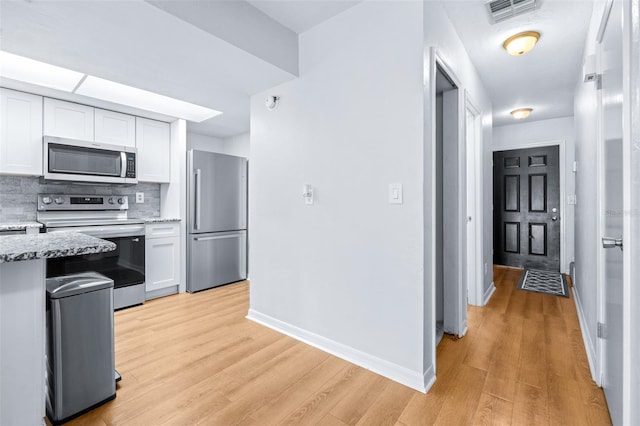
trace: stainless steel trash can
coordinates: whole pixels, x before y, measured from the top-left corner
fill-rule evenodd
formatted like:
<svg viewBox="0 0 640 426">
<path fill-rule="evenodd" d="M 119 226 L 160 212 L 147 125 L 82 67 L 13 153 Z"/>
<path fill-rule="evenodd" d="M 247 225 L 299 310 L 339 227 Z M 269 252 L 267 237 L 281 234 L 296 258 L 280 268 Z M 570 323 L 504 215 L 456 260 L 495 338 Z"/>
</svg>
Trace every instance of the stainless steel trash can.
<svg viewBox="0 0 640 426">
<path fill-rule="evenodd" d="M 52 423 L 61 424 L 115 398 L 113 312 L 113 280 L 94 272 L 81 273 L 46 279 L 46 348 L 47 415 Z"/>
</svg>

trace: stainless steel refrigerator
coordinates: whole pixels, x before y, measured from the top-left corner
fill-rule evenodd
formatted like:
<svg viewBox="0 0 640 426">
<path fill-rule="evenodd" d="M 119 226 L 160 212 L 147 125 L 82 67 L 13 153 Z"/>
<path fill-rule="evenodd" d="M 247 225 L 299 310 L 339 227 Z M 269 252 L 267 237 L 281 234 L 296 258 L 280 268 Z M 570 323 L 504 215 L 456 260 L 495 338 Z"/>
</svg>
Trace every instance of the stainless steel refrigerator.
<svg viewBox="0 0 640 426">
<path fill-rule="evenodd" d="M 246 279 L 247 271 L 247 162 L 245 158 L 196 150 L 189 150 L 187 163 L 188 175 L 188 204 L 187 291 L 194 292 Z"/>
</svg>

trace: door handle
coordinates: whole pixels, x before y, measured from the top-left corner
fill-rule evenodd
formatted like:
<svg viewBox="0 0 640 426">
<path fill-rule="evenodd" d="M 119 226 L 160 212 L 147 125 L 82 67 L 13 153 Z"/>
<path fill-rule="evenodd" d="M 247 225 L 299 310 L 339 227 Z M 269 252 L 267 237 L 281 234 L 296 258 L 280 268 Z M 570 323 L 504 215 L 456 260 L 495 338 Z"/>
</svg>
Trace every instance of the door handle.
<svg viewBox="0 0 640 426">
<path fill-rule="evenodd" d="M 623 249 L 623 242 L 622 238 L 621 238 L 602 237 L 602 244 L 604 249 L 619 247 L 622 251 Z"/>
<path fill-rule="evenodd" d="M 200 227 L 200 212 L 201 182 L 201 169 L 196 169 L 194 175 L 195 173 L 195 178 L 194 211 L 195 209 L 194 216 L 194 229 L 198 230 Z"/>
<path fill-rule="evenodd" d="M 557 221 L 558 219 L 558 217 L 556 216 L 552 216 L 551 220 L 553 221 Z"/>
</svg>

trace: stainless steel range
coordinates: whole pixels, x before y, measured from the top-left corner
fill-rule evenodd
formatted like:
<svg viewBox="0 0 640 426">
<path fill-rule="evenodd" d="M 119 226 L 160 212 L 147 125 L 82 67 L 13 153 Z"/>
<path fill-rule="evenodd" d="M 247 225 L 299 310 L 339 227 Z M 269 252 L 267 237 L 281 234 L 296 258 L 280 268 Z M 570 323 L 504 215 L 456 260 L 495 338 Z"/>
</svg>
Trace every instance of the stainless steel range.
<svg viewBox="0 0 640 426">
<path fill-rule="evenodd" d="M 47 259 L 47 278 L 81 272 L 96 271 L 114 280 L 114 308 L 119 309 L 143 303 L 145 298 L 145 228 L 142 220 L 127 218 L 128 197 L 120 195 L 81 195 L 59 194 L 38 194 L 37 220 L 43 224 L 47 233 L 72 231 L 84 233 L 114 242 L 117 246 L 115 251 L 106 253 L 82 255 L 63 258 Z"/>
</svg>

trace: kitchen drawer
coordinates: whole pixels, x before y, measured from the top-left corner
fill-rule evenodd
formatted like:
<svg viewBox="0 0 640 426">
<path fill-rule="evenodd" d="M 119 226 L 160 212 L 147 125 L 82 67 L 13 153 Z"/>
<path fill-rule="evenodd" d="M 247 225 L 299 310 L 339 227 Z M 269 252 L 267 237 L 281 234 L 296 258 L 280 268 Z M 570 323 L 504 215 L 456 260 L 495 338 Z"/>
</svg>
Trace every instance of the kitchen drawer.
<svg viewBox="0 0 640 426">
<path fill-rule="evenodd" d="M 178 236 L 180 235 L 180 222 L 165 222 L 163 223 L 152 223 L 146 225 L 146 238 L 149 239 Z"/>
</svg>

